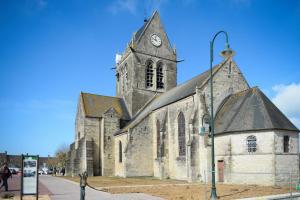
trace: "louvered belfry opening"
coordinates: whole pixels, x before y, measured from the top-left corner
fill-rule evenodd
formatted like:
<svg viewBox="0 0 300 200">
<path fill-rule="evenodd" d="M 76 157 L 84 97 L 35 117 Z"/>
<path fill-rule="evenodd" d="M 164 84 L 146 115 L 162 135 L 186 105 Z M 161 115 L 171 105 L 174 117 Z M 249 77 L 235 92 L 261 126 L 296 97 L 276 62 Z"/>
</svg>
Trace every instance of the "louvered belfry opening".
<svg viewBox="0 0 300 200">
<path fill-rule="evenodd" d="M 163 65 L 162 63 L 158 63 L 157 70 L 157 75 L 156 79 L 157 83 L 156 86 L 157 84 L 157 89 L 162 89 L 164 88 L 163 77 Z"/>
<path fill-rule="evenodd" d="M 148 88 L 153 86 L 153 63 L 152 61 L 148 61 L 146 64 L 146 87 Z"/>
</svg>

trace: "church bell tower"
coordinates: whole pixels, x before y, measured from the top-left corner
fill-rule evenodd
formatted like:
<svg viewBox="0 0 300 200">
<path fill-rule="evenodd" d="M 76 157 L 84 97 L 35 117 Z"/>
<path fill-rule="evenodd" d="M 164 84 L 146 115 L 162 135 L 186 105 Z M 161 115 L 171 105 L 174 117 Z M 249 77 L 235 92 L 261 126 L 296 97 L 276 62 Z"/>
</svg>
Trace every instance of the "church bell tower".
<svg viewBox="0 0 300 200">
<path fill-rule="evenodd" d="M 145 20 L 144 24 L 137 32 L 133 33 L 133 36 L 131 40 L 128 44 L 125 51 L 122 55 L 116 55 L 116 87 L 117 97 L 123 98 L 126 104 L 128 110 L 131 116 L 132 117 L 156 96 L 167 91 L 176 86 L 177 82 L 177 72 L 176 51 L 171 45 L 160 19 L 158 12 L 156 11 L 149 20 Z"/>
</svg>

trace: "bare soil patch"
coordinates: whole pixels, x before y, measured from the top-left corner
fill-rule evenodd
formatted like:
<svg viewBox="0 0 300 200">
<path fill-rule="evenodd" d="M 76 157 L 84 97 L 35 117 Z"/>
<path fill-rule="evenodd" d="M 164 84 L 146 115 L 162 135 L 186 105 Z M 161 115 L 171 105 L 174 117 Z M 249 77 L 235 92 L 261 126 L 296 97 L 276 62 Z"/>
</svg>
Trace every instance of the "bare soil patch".
<svg viewBox="0 0 300 200">
<path fill-rule="evenodd" d="M 101 188 L 103 191 L 111 193 L 144 193 L 164 198 L 170 200 L 202 200 L 209 199 L 210 193 L 210 185 L 202 184 L 189 184 L 185 181 L 169 180 L 160 180 L 152 178 L 128 178 L 106 177 L 88 177 L 88 184 L 96 188 Z M 245 185 L 217 184 L 217 193 L 221 200 L 228 200 L 251 197 L 260 196 L 289 193 L 290 191 L 289 187 L 267 186 Z M 74 181 L 79 182 L 79 177 L 65 177 L 66 179 Z M 293 190 L 295 192 L 294 187 Z"/>
</svg>

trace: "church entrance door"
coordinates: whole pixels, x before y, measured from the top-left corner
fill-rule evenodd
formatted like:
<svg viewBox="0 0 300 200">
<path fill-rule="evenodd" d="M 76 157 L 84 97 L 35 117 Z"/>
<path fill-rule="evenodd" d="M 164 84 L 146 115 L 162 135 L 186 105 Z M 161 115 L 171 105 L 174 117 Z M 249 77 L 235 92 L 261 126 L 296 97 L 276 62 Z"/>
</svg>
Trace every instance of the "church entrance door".
<svg viewBox="0 0 300 200">
<path fill-rule="evenodd" d="M 218 160 L 218 182 L 224 182 L 224 161 L 222 160 Z"/>
</svg>

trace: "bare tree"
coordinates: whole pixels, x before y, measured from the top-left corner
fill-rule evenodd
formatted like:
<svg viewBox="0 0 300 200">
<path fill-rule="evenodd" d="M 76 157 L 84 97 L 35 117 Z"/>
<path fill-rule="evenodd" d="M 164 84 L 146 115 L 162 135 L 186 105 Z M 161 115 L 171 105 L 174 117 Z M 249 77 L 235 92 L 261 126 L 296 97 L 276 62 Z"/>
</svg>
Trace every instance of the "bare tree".
<svg viewBox="0 0 300 200">
<path fill-rule="evenodd" d="M 57 167 L 65 167 L 66 165 L 67 158 L 67 154 L 69 149 L 68 145 L 64 144 L 61 144 L 57 149 L 55 153 L 56 161 L 57 159 Z"/>
</svg>

